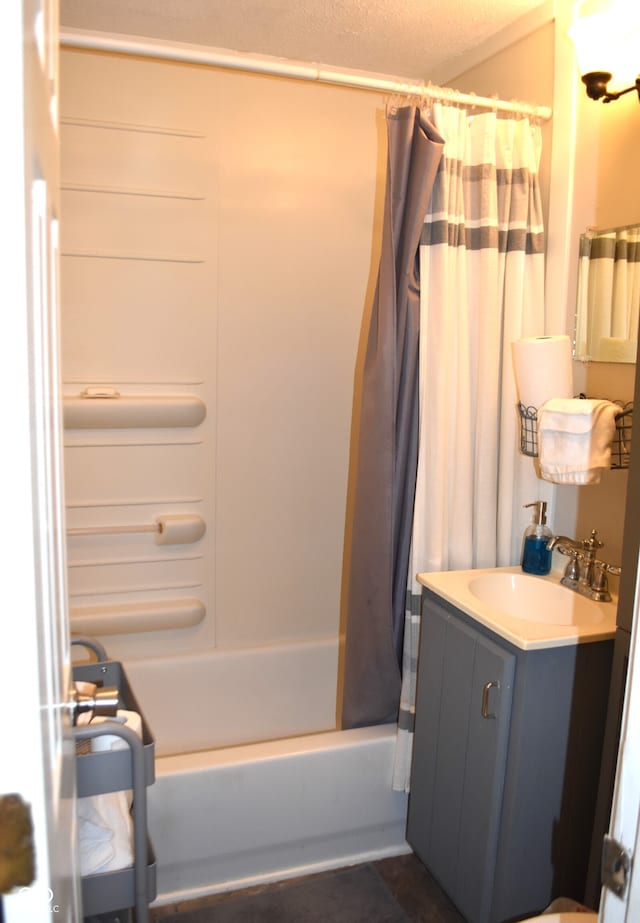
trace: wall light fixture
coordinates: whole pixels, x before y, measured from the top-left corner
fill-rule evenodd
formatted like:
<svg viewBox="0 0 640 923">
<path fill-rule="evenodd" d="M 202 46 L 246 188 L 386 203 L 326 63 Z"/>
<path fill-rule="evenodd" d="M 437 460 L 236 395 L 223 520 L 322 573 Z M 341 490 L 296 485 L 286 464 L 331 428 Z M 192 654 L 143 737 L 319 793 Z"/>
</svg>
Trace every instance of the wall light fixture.
<svg viewBox="0 0 640 923">
<path fill-rule="evenodd" d="M 635 90 L 640 100 L 640 0 L 580 0 L 574 6 L 574 21 L 568 32 L 574 44 L 582 81 L 590 98 L 607 103 Z"/>
</svg>

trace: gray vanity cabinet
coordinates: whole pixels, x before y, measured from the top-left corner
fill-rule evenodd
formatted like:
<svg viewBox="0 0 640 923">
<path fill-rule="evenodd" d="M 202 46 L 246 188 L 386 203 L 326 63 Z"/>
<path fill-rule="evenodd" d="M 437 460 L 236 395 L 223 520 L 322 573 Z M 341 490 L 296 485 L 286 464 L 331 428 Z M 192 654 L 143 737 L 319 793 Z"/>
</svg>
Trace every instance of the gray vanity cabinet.
<svg viewBox="0 0 640 923">
<path fill-rule="evenodd" d="M 539 912 L 557 895 L 582 900 L 604 727 L 612 647 L 609 641 L 529 651 L 519 650 L 425 588 L 420 646 L 414 747 L 407 831 L 408 843 L 470 923 L 499 923 Z"/>
<path fill-rule="evenodd" d="M 413 766 L 407 841 L 468 919 L 488 919 L 496 860 L 499 816 L 503 793 L 515 660 L 515 656 L 433 603 L 423 618 L 420 655 L 419 701 L 416 713 Z"/>
</svg>

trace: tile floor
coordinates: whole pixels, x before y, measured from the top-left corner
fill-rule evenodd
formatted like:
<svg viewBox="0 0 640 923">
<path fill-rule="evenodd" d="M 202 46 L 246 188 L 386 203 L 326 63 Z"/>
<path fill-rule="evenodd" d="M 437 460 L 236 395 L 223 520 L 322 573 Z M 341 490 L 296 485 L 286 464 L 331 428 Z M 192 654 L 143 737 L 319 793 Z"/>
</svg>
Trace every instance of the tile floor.
<svg viewBox="0 0 640 923">
<path fill-rule="evenodd" d="M 412 853 L 370 863 L 383 879 L 390 892 L 403 909 L 410 923 L 465 923 L 464 919 L 457 911 L 426 869 Z M 229 892 L 206 898 L 156 908 L 151 911 L 151 920 L 171 923 L 171 916 L 178 912 L 208 907 L 215 907 L 216 903 L 268 888 L 287 887 L 285 882 L 249 889 L 245 892 Z M 353 923 L 362 923 L 359 919 Z"/>
</svg>

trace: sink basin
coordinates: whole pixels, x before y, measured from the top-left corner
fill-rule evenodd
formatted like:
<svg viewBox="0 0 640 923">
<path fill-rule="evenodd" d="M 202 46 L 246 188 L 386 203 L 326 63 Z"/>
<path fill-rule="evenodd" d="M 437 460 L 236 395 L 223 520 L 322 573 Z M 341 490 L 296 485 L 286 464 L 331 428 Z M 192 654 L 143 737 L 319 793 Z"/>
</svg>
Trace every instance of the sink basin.
<svg viewBox="0 0 640 923">
<path fill-rule="evenodd" d="M 522 573 L 493 572 L 483 574 L 471 579 L 468 586 L 469 591 L 478 601 L 499 611 L 511 618 L 548 625 L 582 625 L 595 624 L 607 618 L 609 613 L 606 605 L 591 600 L 557 583 Z"/>
<path fill-rule="evenodd" d="M 615 637 L 617 601 L 595 602 L 560 584 L 562 572 L 554 572 L 544 577 L 525 574 L 518 565 L 504 567 L 433 572 L 417 574 L 418 582 L 429 592 L 462 612 L 473 620 L 521 650 L 532 650 L 610 640 Z"/>
</svg>

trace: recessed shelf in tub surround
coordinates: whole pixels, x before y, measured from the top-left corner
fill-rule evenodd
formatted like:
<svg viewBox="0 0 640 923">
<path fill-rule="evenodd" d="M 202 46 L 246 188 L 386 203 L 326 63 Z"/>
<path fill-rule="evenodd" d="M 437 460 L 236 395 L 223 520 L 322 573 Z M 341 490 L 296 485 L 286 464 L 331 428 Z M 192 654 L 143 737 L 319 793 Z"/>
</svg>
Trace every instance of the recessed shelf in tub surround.
<svg viewBox="0 0 640 923">
<path fill-rule="evenodd" d="M 113 387 L 88 387 L 79 395 L 65 395 L 63 399 L 64 426 L 68 429 L 157 428 L 196 427 L 206 418 L 206 404 L 196 395 L 173 394 L 153 395 L 138 395 L 122 394 Z"/>
<path fill-rule="evenodd" d="M 562 572 L 553 572 L 545 576 L 524 575 L 519 565 L 510 567 L 477 569 L 418 574 L 418 582 L 477 622 L 520 649 L 529 650 L 552 648 L 611 639 L 615 636 L 617 604 L 615 597 L 611 602 L 591 602 L 559 584 Z M 474 590 L 480 577 L 500 574 L 514 576 L 514 597 L 518 595 L 517 580 L 522 579 L 541 583 L 536 588 L 541 601 L 539 622 L 534 613 L 522 611 L 522 618 L 517 618 L 495 603 L 484 600 Z M 575 618 L 564 623 L 554 622 L 549 618 L 555 595 L 570 608 L 575 605 Z M 519 594 L 524 601 L 526 589 Z"/>
</svg>

